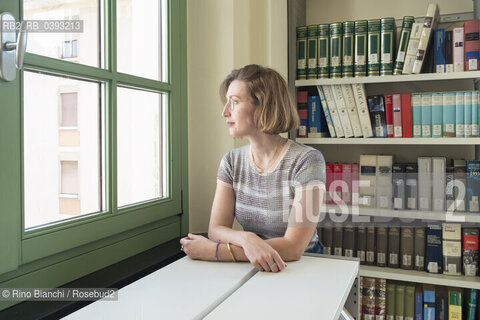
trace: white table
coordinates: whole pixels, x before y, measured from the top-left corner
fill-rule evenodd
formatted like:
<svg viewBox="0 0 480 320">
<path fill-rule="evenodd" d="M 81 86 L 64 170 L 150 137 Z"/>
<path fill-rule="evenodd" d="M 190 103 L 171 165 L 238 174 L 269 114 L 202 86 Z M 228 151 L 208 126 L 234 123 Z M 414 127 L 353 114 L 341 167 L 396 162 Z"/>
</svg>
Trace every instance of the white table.
<svg viewBox="0 0 480 320">
<path fill-rule="evenodd" d="M 304 256 L 300 261 L 289 262 L 287 268 L 279 273 L 258 272 L 248 263 L 220 263 L 191 260 L 185 257 L 123 288 L 118 291 L 118 301 L 109 301 L 99 300 L 69 315 L 63 319 L 140 319 L 263 319 L 338 319 L 359 269 L 359 261 L 353 261 L 320 257 Z"/>
</svg>

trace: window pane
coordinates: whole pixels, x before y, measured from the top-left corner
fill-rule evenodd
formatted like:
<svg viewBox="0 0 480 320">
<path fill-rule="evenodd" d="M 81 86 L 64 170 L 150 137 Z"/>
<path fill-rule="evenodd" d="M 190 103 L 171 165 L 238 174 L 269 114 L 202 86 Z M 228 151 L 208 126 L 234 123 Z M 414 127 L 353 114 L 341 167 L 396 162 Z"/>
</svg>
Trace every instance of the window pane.
<svg viewBox="0 0 480 320">
<path fill-rule="evenodd" d="M 27 51 L 33 53 L 59 59 L 65 59 L 69 61 L 97 67 L 101 66 L 101 45 L 100 30 L 103 29 L 99 22 L 103 24 L 103 18 L 100 12 L 100 6 L 102 2 L 98 0 L 82 0 L 68 1 L 46 0 L 23 0 L 23 8 L 24 20 L 83 20 L 83 32 L 68 33 L 62 32 L 30 32 L 28 36 L 28 42 Z M 71 40 L 78 40 L 74 48 Z"/>
<path fill-rule="evenodd" d="M 166 61 L 167 19 L 166 0 L 146 0 L 142 1 L 124 0 L 117 0 L 117 59 L 118 71 L 156 80 L 166 81 Z"/>
<path fill-rule="evenodd" d="M 163 110 L 163 95 L 155 93 L 124 88 L 118 88 L 117 119 L 118 123 L 117 136 L 118 192 L 118 206 L 123 206 L 165 196 L 165 176 L 163 172 L 164 166 L 164 154 L 165 138 L 163 132 Z"/>
<path fill-rule="evenodd" d="M 61 93 L 61 127 L 77 127 L 77 93 Z"/>
<path fill-rule="evenodd" d="M 100 92 L 102 84 L 24 71 L 24 181 L 25 229 L 103 210 L 103 153 Z M 65 113 L 64 106 L 69 104 L 68 100 L 74 100 L 78 123 L 73 116 L 66 116 L 67 125 L 76 123 L 75 127 L 59 127 Z"/>
</svg>

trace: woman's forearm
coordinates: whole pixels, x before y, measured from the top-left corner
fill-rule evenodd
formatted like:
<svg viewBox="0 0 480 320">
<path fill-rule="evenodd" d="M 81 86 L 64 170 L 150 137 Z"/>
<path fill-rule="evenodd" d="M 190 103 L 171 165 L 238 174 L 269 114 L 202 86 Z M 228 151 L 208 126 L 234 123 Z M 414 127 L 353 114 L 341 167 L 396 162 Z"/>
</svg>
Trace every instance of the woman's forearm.
<svg viewBox="0 0 480 320">
<path fill-rule="evenodd" d="M 221 241 L 223 243 L 227 243 L 233 244 L 242 248 L 250 232 L 235 230 L 231 228 L 224 226 L 210 226 L 209 228 L 208 235 L 209 239 L 215 242 Z"/>
</svg>

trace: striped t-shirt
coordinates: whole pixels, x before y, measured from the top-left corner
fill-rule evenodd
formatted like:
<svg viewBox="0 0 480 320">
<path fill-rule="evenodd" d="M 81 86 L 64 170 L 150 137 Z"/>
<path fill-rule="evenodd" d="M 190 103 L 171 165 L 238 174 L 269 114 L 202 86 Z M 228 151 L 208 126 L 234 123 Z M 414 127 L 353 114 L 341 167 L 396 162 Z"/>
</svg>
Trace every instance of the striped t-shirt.
<svg viewBox="0 0 480 320">
<path fill-rule="evenodd" d="M 217 183 L 221 183 L 233 188 L 235 197 L 235 217 L 245 231 L 253 232 L 263 239 L 283 237 L 287 229 L 290 212 L 295 194 L 295 187 L 300 185 L 304 186 L 315 182 L 325 184 L 326 178 L 324 157 L 321 152 L 311 147 L 293 141 L 289 139 L 281 151 L 276 164 L 271 172 L 259 173 L 254 169 L 253 161 L 250 154 L 250 145 L 245 146 L 231 150 L 222 158 L 217 175 Z M 316 230 L 306 250 L 313 247 L 318 242 L 318 236 Z"/>
</svg>

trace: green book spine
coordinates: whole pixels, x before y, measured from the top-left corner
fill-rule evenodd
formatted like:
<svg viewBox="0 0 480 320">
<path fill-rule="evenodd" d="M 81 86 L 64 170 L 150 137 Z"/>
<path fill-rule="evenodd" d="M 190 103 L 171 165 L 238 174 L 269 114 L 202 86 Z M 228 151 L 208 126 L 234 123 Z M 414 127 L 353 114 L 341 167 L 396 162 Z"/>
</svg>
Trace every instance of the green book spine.
<svg viewBox="0 0 480 320">
<path fill-rule="evenodd" d="M 389 320 L 395 320 L 395 312 L 396 288 L 396 284 L 394 283 L 388 282 L 387 285 L 386 307 L 386 319 Z"/>
<path fill-rule="evenodd" d="M 307 73 L 306 64 L 306 60 L 307 38 L 307 29 L 306 25 L 301 27 L 297 27 L 297 80 L 302 80 L 306 79 L 306 71 Z"/>
<path fill-rule="evenodd" d="M 346 78 L 347 77 L 353 77 L 354 65 L 354 47 L 355 25 L 354 21 L 347 21 L 343 23 L 343 39 L 342 72 L 342 77 Z"/>
<path fill-rule="evenodd" d="M 367 76 L 367 20 L 359 20 L 355 22 L 355 36 L 354 53 L 355 51 L 354 60 L 354 76 L 357 77 Z"/>
<path fill-rule="evenodd" d="M 395 318 L 398 319 L 404 319 L 405 301 L 405 285 L 399 284 L 396 286 L 395 305 Z"/>
<path fill-rule="evenodd" d="M 318 45 L 318 78 L 329 78 L 330 55 L 329 44 L 329 24 L 320 24 L 318 30 L 319 30 Z"/>
<path fill-rule="evenodd" d="M 467 316 L 466 320 L 474 320 L 476 319 L 477 299 L 477 289 L 468 289 L 467 296 L 467 308 L 466 313 L 467 311 Z"/>
<path fill-rule="evenodd" d="M 381 18 L 381 51 L 380 58 L 381 62 L 380 69 L 380 75 L 393 75 L 393 59 L 395 27 L 395 19 L 391 17 L 387 18 Z"/>
<path fill-rule="evenodd" d="M 404 313 L 404 320 L 414 320 L 415 312 L 415 286 L 406 286 L 405 289 Z"/>
<path fill-rule="evenodd" d="M 455 319 L 461 320 L 462 318 L 462 293 L 460 290 L 456 289 L 450 289 L 448 292 L 448 319 Z"/>
<path fill-rule="evenodd" d="M 414 21 L 414 16 L 406 16 L 403 18 L 403 22 L 400 36 L 400 40 L 398 49 L 394 65 L 394 69 L 393 74 L 396 75 L 400 75 L 402 74 L 408 42 L 409 42 L 410 35 Z"/>
<path fill-rule="evenodd" d="M 380 61 L 379 57 L 380 43 L 380 19 L 372 19 L 367 21 L 368 27 L 368 44 L 367 48 L 368 52 L 367 61 L 367 72 L 368 76 L 380 76 Z"/>
<path fill-rule="evenodd" d="M 339 23 L 334 23 L 330 24 L 330 78 L 341 78 L 342 74 L 342 60 L 341 62 L 342 54 L 342 41 L 343 27 L 341 22 Z"/>
<path fill-rule="evenodd" d="M 317 79 L 317 64 L 318 58 L 317 51 L 318 25 L 311 25 L 307 27 L 307 72 L 306 79 Z"/>
</svg>

